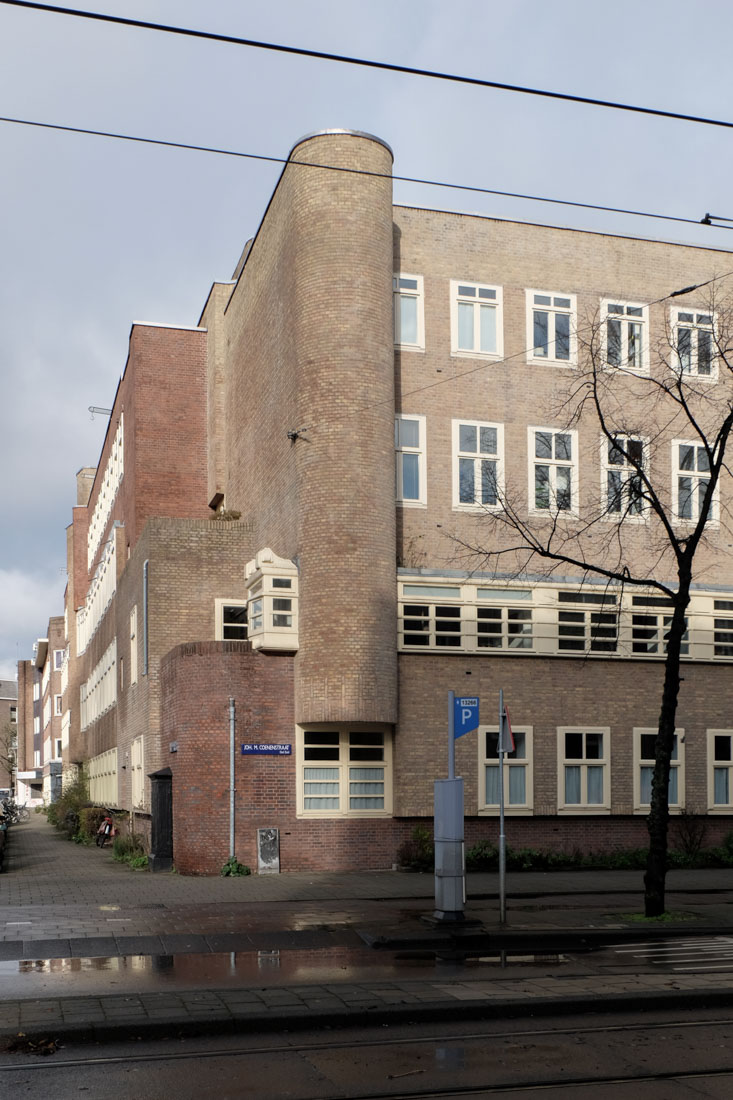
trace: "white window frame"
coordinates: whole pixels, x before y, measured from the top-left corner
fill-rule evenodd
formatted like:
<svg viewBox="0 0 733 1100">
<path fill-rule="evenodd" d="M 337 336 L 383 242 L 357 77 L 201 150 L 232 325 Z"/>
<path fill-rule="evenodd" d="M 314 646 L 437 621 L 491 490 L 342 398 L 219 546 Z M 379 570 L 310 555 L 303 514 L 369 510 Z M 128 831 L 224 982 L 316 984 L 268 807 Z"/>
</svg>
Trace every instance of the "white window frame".
<svg viewBox="0 0 733 1100">
<path fill-rule="evenodd" d="M 707 769 L 707 793 L 708 813 L 715 814 L 730 814 L 733 810 L 733 729 L 707 729 Z M 727 769 L 728 802 L 715 802 L 715 769 Z M 729 741 L 729 750 L 731 759 L 715 761 L 715 737 L 727 737 Z"/>
<path fill-rule="evenodd" d="M 565 814 L 609 814 L 611 805 L 611 772 L 610 727 L 580 726 L 557 727 L 557 749 L 558 759 L 557 786 L 558 812 Z M 566 734 L 602 735 L 603 756 L 597 758 L 584 755 L 578 758 L 566 756 Z M 579 802 L 566 802 L 565 767 L 580 767 L 580 780 L 581 794 Z M 588 769 L 594 767 L 602 768 L 603 791 L 601 802 L 588 802 Z"/>
<path fill-rule="evenodd" d="M 641 788 L 642 768 L 654 767 L 654 754 L 641 756 L 642 737 L 651 737 L 656 740 L 659 731 L 655 728 L 634 727 L 632 731 L 634 764 L 633 777 L 633 809 L 635 814 L 648 814 L 650 809 L 650 801 L 643 802 L 641 796 Z M 685 807 L 685 729 L 676 729 L 675 733 L 676 743 L 673 757 L 669 770 L 677 772 L 677 801 L 669 803 L 670 813 L 682 813 Z"/>
<path fill-rule="evenodd" d="M 453 509 L 463 511 L 497 511 L 501 509 L 504 492 L 504 424 L 464 419 L 454 419 L 452 423 Z M 496 500 L 492 503 L 484 503 L 475 499 L 470 502 L 461 501 L 461 461 L 473 461 L 474 469 L 474 488 L 481 485 L 481 465 L 485 461 L 494 463 L 494 480 Z M 477 450 L 472 452 L 460 448 L 461 427 L 465 427 L 475 429 Z M 482 433 L 485 429 L 496 433 L 496 449 L 494 453 L 480 451 Z"/>
<path fill-rule="evenodd" d="M 392 816 L 393 794 L 392 737 L 386 728 L 354 723 L 337 727 L 325 724 L 296 727 L 297 814 L 299 818 L 321 819 L 328 818 L 350 819 L 387 818 Z M 354 809 L 349 807 L 351 775 L 359 770 L 383 771 L 382 785 L 384 808 Z M 306 789 L 309 768 L 333 773 L 329 778 L 311 779 L 315 783 L 329 783 L 334 787 L 338 803 L 338 807 L 314 808 L 307 806 L 308 795 Z M 380 735 L 383 739 L 382 748 L 382 760 L 373 762 L 350 760 L 351 734 L 355 737 Z M 325 746 L 331 749 L 337 745 L 339 756 L 335 759 L 306 759 L 306 749 L 318 747 L 317 739 L 320 735 L 335 740 L 335 745 Z M 313 745 L 305 745 L 308 738 L 313 740 Z M 376 778 L 365 782 L 375 782 L 378 788 L 379 784 Z M 365 746 L 372 749 L 378 746 Z"/>
<path fill-rule="evenodd" d="M 504 808 L 507 815 L 516 816 L 531 815 L 534 810 L 533 751 L 533 726 L 512 724 L 515 737 L 522 734 L 524 738 L 524 757 L 519 759 L 509 753 L 505 754 L 504 765 Z M 481 725 L 478 731 L 478 815 L 495 816 L 499 814 L 499 804 L 487 803 L 486 798 L 486 774 L 488 768 L 500 769 L 500 757 L 489 755 L 487 747 L 487 734 L 498 735 L 499 729 L 498 725 L 490 726 Z M 524 769 L 525 800 L 521 803 L 510 802 L 511 783 L 510 769 Z"/>
<path fill-rule="evenodd" d="M 557 652 L 566 655 L 581 654 L 614 657 L 620 653 L 619 642 L 621 611 L 620 597 L 617 591 L 593 590 L 584 591 L 560 589 L 557 596 L 558 615 L 557 620 Z"/>
<path fill-rule="evenodd" d="M 577 430 L 535 426 L 528 426 L 528 510 L 531 515 L 542 516 L 578 515 L 579 474 L 578 435 Z M 560 510 L 557 506 L 557 468 L 570 468 L 570 491 L 571 495 L 570 508 Z M 536 470 L 537 466 L 549 466 L 549 508 L 542 508 L 536 505 Z M 552 458 L 545 458 L 536 455 L 536 438 L 538 434 L 548 435 L 552 436 Z M 571 442 L 571 459 L 559 458 L 555 457 L 556 446 L 555 437 L 568 436 Z"/>
<path fill-rule="evenodd" d="M 62 704 L 63 698 L 61 694 L 55 694 L 53 698 L 54 698 L 54 705 L 53 716 L 61 716 L 63 713 L 63 709 Z"/>
<path fill-rule="evenodd" d="M 145 807 L 145 765 L 144 736 L 140 735 L 131 742 L 130 757 L 131 805 L 136 809 Z"/>
<path fill-rule="evenodd" d="M 398 647 L 403 652 L 440 652 L 453 651 L 483 655 L 505 653 L 514 655 L 533 652 L 535 641 L 534 631 L 536 626 L 532 589 L 526 587 L 509 589 L 457 584 L 414 584 L 405 579 L 399 595 L 398 624 Z"/>
<path fill-rule="evenodd" d="M 464 280 L 451 280 L 450 287 L 451 333 L 451 356 L 495 360 L 502 358 L 504 353 L 503 336 L 503 287 Z M 486 310 L 492 310 L 494 315 L 495 345 L 492 350 L 482 350 L 480 346 L 481 341 L 482 313 Z M 473 340 L 471 347 L 461 347 L 459 318 L 461 313 L 461 307 L 471 306 L 473 314 L 472 320 Z"/>
<path fill-rule="evenodd" d="M 674 610 L 670 601 L 660 594 L 650 596 L 632 595 L 628 609 L 630 620 L 630 655 L 633 659 L 662 658 L 666 657 L 667 647 L 666 639 Z M 685 657 L 690 656 L 689 613 L 685 615 L 686 629 L 681 642 L 681 656 Z M 637 646 L 646 648 L 633 648 Z"/>
<path fill-rule="evenodd" d="M 618 298 L 601 300 L 601 341 L 603 361 L 609 369 L 636 374 L 648 374 L 650 358 L 649 351 L 649 314 L 648 305 Z M 618 350 L 619 362 L 609 362 L 609 335 L 608 330 L 610 322 L 617 322 L 620 326 L 620 346 Z M 631 354 L 635 354 L 635 360 L 630 359 Z M 638 328 L 638 333 L 631 331 Z"/>
<path fill-rule="evenodd" d="M 130 662 L 129 677 L 131 686 L 137 682 L 138 678 L 138 628 L 137 623 L 138 619 L 137 610 L 137 605 L 134 605 L 130 613 Z"/>
<path fill-rule="evenodd" d="M 424 351 L 425 347 L 424 320 L 424 281 L 422 275 L 399 272 L 393 274 L 394 332 L 394 345 L 396 349 L 407 350 Z M 416 338 L 413 342 L 402 339 L 402 300 L 414 300 L 416 315 Z"/>
<path fill-rule="evenodd" d="M 533 288 L 526 290 L 526 333 L 527 361 L 531 363 L 548 364 L 559 366 L 574 366 L 577 362 L 577 295 Z M 557 356 L 557 316 L 565 316 L 569 317 L 568 334 L 568 357 Z M 548 314 L 548 332 L 546 345 L 535 343 L 535 312 Z M 537 351 L 542 346 L 547 346 L 547 355 Z M 560 305 L 561 302 L 569 302 L 567 306 Z"/>
<path fill-rule="evenodd" d="M 215 640 L 219 641 L 224 640 L 236 640 L 238 641 L 247 640 L 247 630 L 248 624 L 245 620 L 245 635 L 244 639 L 238 638 L 227 638 L 226 633 L 228 624 L 224 623 L 224 615 L 225 609 L 229 607 L 238 608 L 243 608 L 246 612 L 248 604 L 247 598 L 215 598 Z"/>
<path fill-rule="evenodd" d="M 672 443 L 672 482 L 673 524 L 678 525 L 696 525 L 699 517 L 699 509 L 693 510 L 697 513 L 689 517 L 684 517 L 679 514 L 680 504 L 680 479 L 690 477 L 695 483 L 692 490 L 694 501 L 699 499 L 700 482 L 710 479 L 710 471 L 682 469 L 680 463 L 680 447 L 686 447 L 693 448 L 695 453 L 695 464 L 699 462 L 699 452 L 705 453 L 703 445 L 698 441 L 675 439 Z M 706 526 L 711 527 L 718 527 L 719 506 L 719 483 L 714 492 L 709 515 Z"/>
<path fill-rule="evenodd" d="M 62 669 L 65 657 L 65 649 L 54 649 L 53 654 L 53 670 L 57 671 Z"/>
<path fill-rule="evenodd" d="M 671 319 L 673 339 L 673 363 L 676 374 L 705 382 L 716 382 L 718 377 L 718 358 L 716 354 L 715 334 L 717 318 L 715 312 L 688 308 L 674 308 L 671 312 Z M 709 369 L 708 373 L 700 371 L 700 337 L 702 333 L 710 335 L 710 352 Z M 689 365 L 686 369 L 680 350 L 681 331 L 690 331 Z"/>
<path fill-rule="evenodd" d="M 423 508 L 427 506 L 427 490 L 426 419 L 425 415 L 398 413 L 395 417 L 395 460 L 396 482 L 396 502 L 404 507 L 416 507 Z M 405 499 L 403 495 L 404 487 L 404 470 L 403 459 L 405 455 L 417 455 L 418 487 L 418 497 Z M 400 436 L 400 425 L 405 422 L 416 422 L 418 427 L 418 446 L 401 444 Z"/>
<path fill-rule="evenodd" d="M 733 600 L 713 599 L 713 659 L 725 661 L 733 659 Z M 722 651 L 716 653 L 716 646 Z M 721 652 L 726 650 L 730 652 Z"/>
<path fill-rule="evenodd" d="M 601 497 L 604 519 L 617 523 L 646 523 L 649 516 L 649 506 L 647 501 L 642 498 L 639 502 L 639 512 L 630 511 L 632 500 L 629 485 L 637 475 L 635 467 L 628 461 L 624 452 L 628 452 L 630 443 L 641 444 L 641 464 L 645 472 L 648 466 L 648 443 L 641 437 L 617 433 L 615 437 L 619 446 L 615 449 L 622 462 L 613 462 L 610 455 L 612 444 L 606 436 L 601 436 Z M 609 477 L 611 473 L 620 475 L 621 486 L 619 511 L 610 511 L 611 501 L 609 491 Z"/>
</svg>

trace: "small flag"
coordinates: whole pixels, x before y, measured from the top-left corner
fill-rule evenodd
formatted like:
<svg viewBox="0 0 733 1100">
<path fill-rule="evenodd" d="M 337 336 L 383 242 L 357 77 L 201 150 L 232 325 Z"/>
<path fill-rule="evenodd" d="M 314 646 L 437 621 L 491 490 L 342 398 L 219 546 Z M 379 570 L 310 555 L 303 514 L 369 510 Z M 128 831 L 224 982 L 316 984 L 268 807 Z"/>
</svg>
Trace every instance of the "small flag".
<svg viewBox="0 0 733 1100">
<path fill-rule="evenodd" d="M 512 753 L 516 748 L 509 715 L 508 709 L 504 704 L 500 718 L 501 722 L 499 736 L 498 752 Z"/>
</svg>

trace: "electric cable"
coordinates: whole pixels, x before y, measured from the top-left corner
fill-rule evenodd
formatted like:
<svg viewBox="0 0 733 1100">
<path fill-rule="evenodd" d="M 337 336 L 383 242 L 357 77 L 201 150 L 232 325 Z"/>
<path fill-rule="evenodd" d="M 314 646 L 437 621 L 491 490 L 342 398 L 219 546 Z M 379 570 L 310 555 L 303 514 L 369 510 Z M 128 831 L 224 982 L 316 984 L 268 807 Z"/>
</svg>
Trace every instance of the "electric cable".
<svg viewBox="0 0 733 1100">
<path fill-rule="evenodd" d="M 487 188 L 476 185 L 464 184 L 389 173 L 382 173 L 361 169 L 300 161 L 292 159 L 229 149 L 121 133 L 6 116 L 0 116 L 0 122 L 29 127 L 106 138 L 123 141 L 266 162 L 283 165 L 295 165 L 321 170 L 388 179 L 399 182 L 520 200 L 637 217 L 694 225 L 705 225 L 713 229 L 733 230 L 733 219 L 727 219 L 707 214 L 701 219 L 571 200 Z M 716 225 L 710 219 L 732 221 L 731 225 Z"/>
<path fill-rule="evenodd" d="M 598 107 L 700 124 L 733 129 L 733 122 L 725 120 L 613 101 L 494 81 L 436 70 L 431 70 L 270 42 L 177 26 L 41 3 L 30 0 L 0 0 L 0 4 L 141 29 L 247 47 L 397 73 L 475 86 Z"/>
</svg>

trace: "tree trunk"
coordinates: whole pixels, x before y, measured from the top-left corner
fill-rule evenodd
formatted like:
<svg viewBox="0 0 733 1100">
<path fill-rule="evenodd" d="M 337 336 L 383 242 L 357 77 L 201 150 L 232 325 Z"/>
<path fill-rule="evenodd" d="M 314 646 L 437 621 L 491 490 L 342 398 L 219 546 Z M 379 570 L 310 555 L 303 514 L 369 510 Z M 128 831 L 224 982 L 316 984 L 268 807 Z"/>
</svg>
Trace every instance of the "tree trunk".
<svg viewBox="0 0 733 1100">
<path fill-rule="evenodd" d="M 668 840 L 670 763 L 673 750 L 680 679 L 680 658 L 682 639 L 685 632 L 685 613 L 689 600 L 690 577 L 683 583 L 680 579 L 680 587 L 675 598 L 672 620 L 667 638 L 667 650 L 662 700 L 655 751 L 655 762 L 649 815 L 647 821 L 649 837 L 649 851 L 645 876 L 645 916 L 656 917 L 664 914 Z"/>
</svg>

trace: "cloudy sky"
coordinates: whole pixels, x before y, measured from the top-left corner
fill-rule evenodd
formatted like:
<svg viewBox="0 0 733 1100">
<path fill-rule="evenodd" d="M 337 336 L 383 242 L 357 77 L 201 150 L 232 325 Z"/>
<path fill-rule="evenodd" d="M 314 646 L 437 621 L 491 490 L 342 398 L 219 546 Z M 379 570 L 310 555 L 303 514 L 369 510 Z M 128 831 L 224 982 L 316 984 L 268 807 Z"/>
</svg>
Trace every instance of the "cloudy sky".
<svg viewBox="0 0 733 1100">
<path fill-rule="evenodd" d="M 0 677 L 11 677 L 53 615 L 63 612 L 65 530 L 75 498 L 75 472 L 96 463 L 107 422 L 87 407 L 110 407 L 125 362 L 130 325 L 135 320 L 195 325 L 212 280 L 230 278 L 244 242 L 255 231 L 280 170 L 273 164 L 66 133 L 4 121 L 0 123 L 1 210 L 0 357 L 2 400 L 0 407 Z M 707 212 L 733 218 L 733 131 L 306 59 L 12 7 L 0 2 L 0 114 L 7 118 L 93 129 L 284 157 L 298 137 L 317 129 L 343 126 L 372 132 L 391 143 L 398 174 L 699 219 Z M 617 0 L 611 5 L 585 0 L 481 0 L 466 8 L 438 0 L 149 0 L 67 0 L 79 9 L 159 22 L 714 118 L 733 121 L 733 84 L 730 73 L 733 9 L 729 1 Z M 729 231 L 397 183 L 397 202 L 733 248 Z"/>
</svg>

